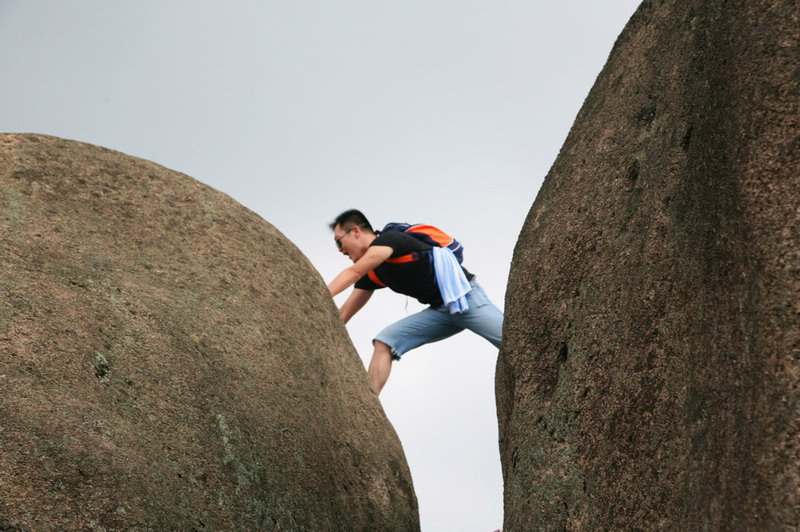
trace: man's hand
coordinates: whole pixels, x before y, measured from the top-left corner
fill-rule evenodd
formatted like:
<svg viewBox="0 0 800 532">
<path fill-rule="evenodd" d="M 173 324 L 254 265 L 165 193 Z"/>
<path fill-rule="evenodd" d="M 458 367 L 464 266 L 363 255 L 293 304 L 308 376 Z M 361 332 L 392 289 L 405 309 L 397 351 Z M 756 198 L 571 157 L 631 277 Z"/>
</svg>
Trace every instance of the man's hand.
<svg viewBox="0 0 800 532">
<path fill-rule="evenodd" d="M 328 286 L 332 297 L 340 293 L 356 282 L 370 271 L 382 263 L 392 255 L 393 249 L 388 246 L 371 246 L 362 257 L 351 266 L 342 271 Z"/>
</svg>

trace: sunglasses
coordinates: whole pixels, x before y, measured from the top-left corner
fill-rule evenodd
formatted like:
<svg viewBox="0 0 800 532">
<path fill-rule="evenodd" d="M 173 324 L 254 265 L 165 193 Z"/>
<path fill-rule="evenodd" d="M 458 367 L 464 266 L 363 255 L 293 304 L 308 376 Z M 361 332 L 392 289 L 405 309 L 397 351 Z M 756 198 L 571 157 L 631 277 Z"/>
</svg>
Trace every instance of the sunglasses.
<svg viewBox="0 0 800 532">
<path fill-rule="evenodd" d="M 351 232 L 357 226 L 353 226 L 346 232 L 341 237 L 337 238 L 334 239 L 337 247 L 337 249 L 341 250 L 342 249 L 342 245 L 341 240 Z"/>
</svg>

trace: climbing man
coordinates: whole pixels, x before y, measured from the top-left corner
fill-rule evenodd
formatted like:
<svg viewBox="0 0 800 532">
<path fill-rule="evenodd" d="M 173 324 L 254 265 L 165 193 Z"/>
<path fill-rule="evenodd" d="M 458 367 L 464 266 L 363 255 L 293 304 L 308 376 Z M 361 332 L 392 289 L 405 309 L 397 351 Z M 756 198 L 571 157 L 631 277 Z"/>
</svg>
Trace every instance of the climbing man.
<svg viewBox="0 0 800 532">
<path fill-rule="evenodd" d="M 351 286 L 356 287 L 338 311 L 345 323 L 367 303 L 375 290 L 387 286 L 396 292 L 410 296 L 430 306 L 385 328 L 373 340 L 374 351 L 368 369 L 368 375 L 375 392 L 379 395 L 389 377 L 393 360 L 399 360 L 404 353 L 419 346 L 447 338 L 465 329 L 471 330 L 499 348 L 501 341 L 503 314 L 490 300 L 473 275 L 460 265 L 458 257 L 445 242 L 436 243 L 436 239 L 458 243 L 432 226 L 410 227 L 404 224 L 390 224 L 377 233 L 359 210 L 348 210 L 339 215 L 330 225 L 337 248 L 353 262 L 328 285 L 331 295 L 335 296 Z M 429 240 L 423 232 L 429 228 L 436 238 Z"/>
</svg>

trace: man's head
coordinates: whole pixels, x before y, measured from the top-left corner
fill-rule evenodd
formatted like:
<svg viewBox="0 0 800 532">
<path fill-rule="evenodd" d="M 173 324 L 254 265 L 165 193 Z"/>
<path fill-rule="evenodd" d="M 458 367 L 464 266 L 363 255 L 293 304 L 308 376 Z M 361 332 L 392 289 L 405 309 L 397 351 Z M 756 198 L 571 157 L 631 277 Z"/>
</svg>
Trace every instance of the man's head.
<svg viewBox="0 0 800 532">
<path fill-rule="evenodd" d="M 352 209 L 342 213 L 329 225 L 334 234 L 334 239 L 339 250 L 354 262 L 361 258 L 368 249 L 370 244 L 376 237 L 372 227 L 364 215 L 358 210 Z"/>
</svg>

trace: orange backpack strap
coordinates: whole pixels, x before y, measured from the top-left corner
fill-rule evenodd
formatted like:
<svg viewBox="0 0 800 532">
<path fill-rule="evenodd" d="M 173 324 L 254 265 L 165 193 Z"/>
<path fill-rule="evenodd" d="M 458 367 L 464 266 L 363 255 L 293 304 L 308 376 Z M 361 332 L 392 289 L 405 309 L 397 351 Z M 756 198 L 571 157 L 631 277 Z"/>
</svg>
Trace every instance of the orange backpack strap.
<svg viewBox="0 0 800 532">
<path fill-rule="evenodd" d="M 419 224 L 409 227 L 405 232 L 412 232 L 421 233 L 427 236 L 434 241 L 441 247 L 448 247 L 455 239 L 440 229 L 431 225 Z"/>
<path fill-rule="evenodd" d="M 384 262 L 391 264 L 401 264 L 405 263 L 412 262 L 419 259 L 419 253 L 416 252 L 409 254 L 398 257 L 388 259 Z"/>
<path fill-rule="evenodd" d="M 377 275 L 374 270 L 369 270 L 368 275 L 369 279 L 374 283 L 382 287 L 386 287 L 387 285 L 381 281 L 379 277 Z"/>
</svg>

